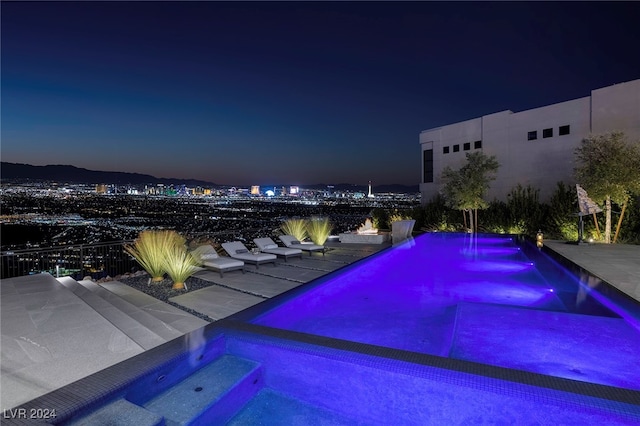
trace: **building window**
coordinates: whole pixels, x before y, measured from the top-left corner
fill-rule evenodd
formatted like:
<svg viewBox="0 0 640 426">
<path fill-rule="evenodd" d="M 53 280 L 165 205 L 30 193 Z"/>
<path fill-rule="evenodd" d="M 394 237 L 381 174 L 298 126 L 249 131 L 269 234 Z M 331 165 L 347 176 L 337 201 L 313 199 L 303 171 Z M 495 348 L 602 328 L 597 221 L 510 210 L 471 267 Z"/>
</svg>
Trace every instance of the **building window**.
<svg viewBox="0 0 640 426">
<path fill-rule="evenodd" d="M 482 147 L 482 141 L 480 140 L 478 140 L 474 142 L 474 149 L 481 149 Z"/>
<path fill-rule="evenodd" d="M 570 125 L 566 125 L 564 126 L 560 126 L 559 129 L 559 135 L 566 135 L 570 134 Z"/>
<path fill-rule="evenodd" d="M 460 146 L 456 144 L 457 145 L 453 145 L 453 152 L 459 152 L 460 148 Z"/>
<path fill-rule="evenodd" d="M 543 130 L 543 138 L 548 138 L 553 137 L 553 130 L 552 128 L 548 128 Z"/>
<path fill-rule="evenodd" d="M 528 139 L 529 141 L 538 139 L 537 138 L 537 131 L 532 131 L 528 132 Z"/>
<path fill-rule="evenodd" d="M 423 183 L 433 183 L 433 149 L 429 149 L 424 151 L 423 152 Z"/>
<path fill-rule="evenodd" d="M 449 146 L 445 146 L 444 148 L 443 146 L 443 154 L 447 154 L 451 151 L 450 150 Z"/>
<path fill-rule="evenodd" d="M 466 152 L 467 151 L 471 149 L 471 144 L 469 141 L 468 143 L 464 143 L 463 148 Z"/>
</svg>

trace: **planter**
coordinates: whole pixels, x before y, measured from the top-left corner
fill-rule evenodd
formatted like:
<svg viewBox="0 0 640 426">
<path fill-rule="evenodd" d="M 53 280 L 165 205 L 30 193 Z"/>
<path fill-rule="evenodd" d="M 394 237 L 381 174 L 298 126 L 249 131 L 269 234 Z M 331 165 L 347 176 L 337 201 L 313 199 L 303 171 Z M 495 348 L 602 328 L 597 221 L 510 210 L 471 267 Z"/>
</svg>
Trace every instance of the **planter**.
<svg viewBox="0 0 640 426">
<path fill-rule="evenodd" d="M 339 239 L 341 243 L 349 243 L 372 244 L 381 244 L 389 241 L 389 233 L 380 232 L 376 234 L 367 234 L 347 233 L 343 233 L 339 234 Z"/>
</svg>

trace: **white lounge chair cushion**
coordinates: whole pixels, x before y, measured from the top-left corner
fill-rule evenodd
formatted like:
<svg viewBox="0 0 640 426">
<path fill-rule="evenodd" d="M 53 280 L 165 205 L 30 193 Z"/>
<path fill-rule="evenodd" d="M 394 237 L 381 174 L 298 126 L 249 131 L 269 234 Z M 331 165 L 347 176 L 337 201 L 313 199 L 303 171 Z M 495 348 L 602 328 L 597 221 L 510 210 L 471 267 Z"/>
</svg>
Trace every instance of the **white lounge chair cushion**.
<svg viewBox="0 0 640 426">
<path fill-rule="evenodd" d="M 216 269 L 223 269 L 238 267 L 245 265 L 241 260 L 229 258 L 230 257 L 219 257 L 217 258 L 208 260 L 204 262 L 204 266 Z"/>
<path fill-rule="evenodd" d="M 222 246 L 227 253 L 232 257 L 236 259 L 245 260 L 252 262 L 263 262 L 277 259 L 276 256 L 272 254 L 261 253 L 257 254 L 249 253 L 248 249 L 239 241 L 223 243 Z M 239 253 L 238 251 L 243 251 Z"/>
<path fill-rule="evenodd" d="M 257 247 L 261 250 L 272 248 L 277 248 L 278 246 L 277 245 L 271 238 L 267 237 L 262 237 L 264 238 L 257 238 L 253 240 Z"/>
<path fill-rule="evenodd" d="M 256 262 L 255 261 L 261 262 L 265 261 L 274 260 L 278 257 L 274 255 L 266 253 L 260 253 L 256 254 L 250 253 L 242 253 L 244 254 L 239 254 L 233 255 L 234 258 L 239 259 Z"/>
<path fill-rule="evenodd" d="M 269 253 L 284 256 L 292 256 L 297 255 L 303 253 L 298 249 L 283 247 L 279 247 L 271 238 L 265 237 L 267 238 L 257 238 L 253 240 L 260 250 L 265 253 Z"/>
<path fill-rule="evenodd" d="M 191 251 L 192 255 L 199 261 L 201 261 L 218 258 L 219 257 L 214 247 L 210 245 L 202 245 Z"/>
<path fill-rule="evenodd" d="M 275 255 L 291 256 L 302 253 L 301 249 L 291 248 L 281 247 L 277 247 L 273 249 L 264 249 L 263 252 L 266 253 L 277 254 Z"/>
<path fill-rule="evenodd" d="M 308 251 L 324 250 L 325 248 L 324 246 L 308 243 L 301 242 L 295 239 L 295 237 L 288 235 L 283 235 L 278 238 L 288 247 L 294 247 L 297 249 Z"/>
</svg>

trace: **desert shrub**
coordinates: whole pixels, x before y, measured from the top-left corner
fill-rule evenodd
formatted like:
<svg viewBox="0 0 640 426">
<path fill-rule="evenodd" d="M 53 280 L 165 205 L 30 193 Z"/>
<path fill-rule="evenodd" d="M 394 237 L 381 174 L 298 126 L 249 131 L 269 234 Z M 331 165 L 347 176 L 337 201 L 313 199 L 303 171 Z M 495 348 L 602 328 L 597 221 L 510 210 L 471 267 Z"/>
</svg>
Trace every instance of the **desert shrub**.
<svg viewBox="0 0 640 426">
<path fill-rule="evenodd" d="M 377 229 L 389 229 L 390 225 L 389 218 L 389 213 L 387 210 L 380 208 L 373 208 L 370 214 L 370 217 L 372 222 L 372 226 Z"/>
<path fill-rule="evenodd" d="M 522 187 L 519 183 L 507 196 L 507 200 L 506 204 L 509 217 L 507 227 L 508 233 L 517 234 L 525 234 L 533 237 L 541 227 L 544 215 L 545 208 L 539 203 L 539 190 L 533 188 L 529 185 Z"/>
<path fill-rule="evenodd" d="M 282 232 L 286 235 L 291 235 L 295 237 L 299 241 L 304 241 L 307 237 L 307 219 L 294 219 L 288 219 L 284 221 L 280 228 Z"/>
<path fill-rule="evenodd" d="M 307 223 L 307 234 L 314 244 L 320 245 L 324 245 L 332 230 L 333 230 L 333 226 L 330 221 L 328 217 L 312 217 Z"/>
<path fill-rule="evenodd" d="M 184 246 L 186 240 L 175 231 L 171 230 L 147 230 L 141 232 L 138 237 L 132 244 L 124 246 L 124 250 L 133 257 L 151 277 L 153 282 L 158 282 L 162 281 L 166 272 L 166 254 L 168 250 L 175 246 Z"/>
<path fill-rule="evenodd" d="M 509 233 L 509 211 L 506 203 L 495 199 L 494 201 L 490 202 L 488 207 L 481 212 L 481 217 L 479 226 L 481 231 L 485 232 L 503 234 Z"/>
<path fill-rule="evenodd" d="M 199 270 L 198 266 L 199 260 L 194 257 L 187 249 L 186 245 L 175 244 L 167 248 L 165 252 L 165 270 L 174 283 L 173 286 L 174 289 L 181 289 L 185 288 L 185 281 L 192 275 Z"/>
<path fill-rule="evenodd" d="M 447 214 L 443 213 L 438 221 L 432 223 L 428 226 L 420 228 L 423 230 L 431 232 L 435 231 L 440 232 L 458 232 L 463 230 L 463 225 L 460 223 L 451 222 Z"/>
<path fill-rule="evenodd" d="M 575 214 L 578 210 L 577 203 L 577 195 L 576 190 L 559 181 L 556 188 L 549 201 L 547 218 L 541 227 L 545 234 L 551 237 L 571 241 L 577 241 L 578 237 L 578 219 Z"/>
<path fill-rule="evenodd" d="M 384 229 L 386 230 L 391 229 L 391 224 L 397 221 L 404 220 L 413 219 L 413 215 L 414 211 L 412 210 L 403 211 L 398 209 L 388 210 L 380 208 L 374 208 L 371 212 L 370 216 L 372 223 L 373 228 L 378 229 Z"/>
<path fill-rule="evenodd" d="M 390 227 L 393 222 L 395 222 L 405 220 L 411 220 L 412 218 L 411 212 L 396 210 L 398 209 L 394 209 L 393 211 L 389 213 L 389 218 L 388 222 L 389 226 Z"/>
<path fill-rule="evenodd" d="M 450 208 L 446 205 L 444 197 L 438 194 L 431 199 L 428 203 L 423 206 L 415 208 L 411 215 L 416 221 L 415 227 L 424 231 L 433 231 L 450 232 L 463 230 L 462 220 L 464 213 Z"/>
<path fill-rule="evenodd" d="M 542 225 L 547 207 L 539 202 L 539 190 L 535 189 L 530 186 L 523 187 L 519 184 L 513 188 L 507 196 L 507 202 L 495 200 L 490 203 L 488 208 L 481 213 L 480 227 L 483 231 L 488 232 L 504 234 L 521 234 L 533 237 Z"/>
</svg>

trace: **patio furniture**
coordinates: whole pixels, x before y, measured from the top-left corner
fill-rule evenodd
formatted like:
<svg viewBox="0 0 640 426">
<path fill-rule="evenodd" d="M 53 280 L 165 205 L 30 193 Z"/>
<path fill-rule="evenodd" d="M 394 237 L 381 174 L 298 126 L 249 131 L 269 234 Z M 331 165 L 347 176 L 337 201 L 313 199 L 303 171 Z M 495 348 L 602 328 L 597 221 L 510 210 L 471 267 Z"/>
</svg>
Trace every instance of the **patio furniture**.
<svg viewBox="0 0 640 426">
<path fill-rule="evenodd" d="M 196 259 L 198 259 L 205 268 L 219 272 L 220 276 L 223 277 L 224 272 L 236 270 L 241 270 L 243 274 L 245 273 L 243 261 L 227 257 L 219 256 L 213 246 L 209 245 L 203 245 L 198 247 L 191 252 Z"/>
<path fill-rule="evenodd" d="M 284 243 L 284 245 L 289 248 L 296 248 L 304 251 L 308 251 L 310 256 L 315 251 L 322 252 L 323 256 L 324 256 L 326 250 L 326 246 L 317 245 L 312 243 L 302 242 L 298 241 L 294 236 L 288 235 L 283 235 L 278 238 Z"/>
<path fill-rule="evenodd" d="M 275 264 L 277 257 L 276 255 L 267 253 L 253 253 L 246 248 L 242 242 L 238 241 L 222 243 L 222 248 L 228 253 L 230 257 L 249 263 L 254 264 L 258 270 L 260 264 L 267 263 L 271 263 Z"/>
<path fill-rule="evenodd" d="M 271 238 L 266 237 L 264 238 L 257 238 L 253 240 L 262 253 L 268 253 L 285 258 L 285 262 L 291 257 L 302 257 L 302 250 L 298 248 L 279 247 Z"/>
</svg>

